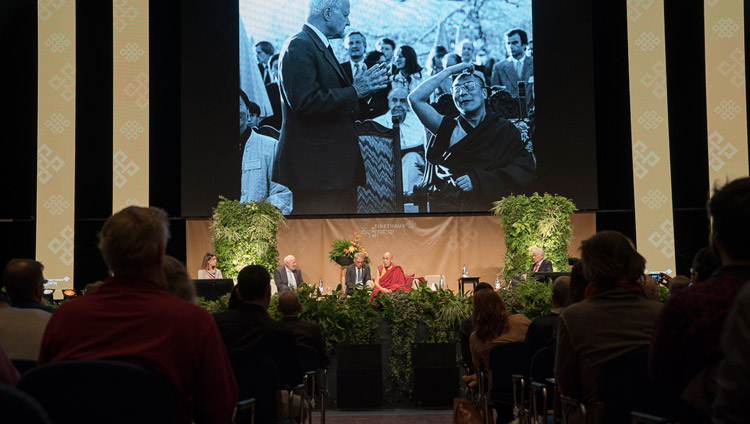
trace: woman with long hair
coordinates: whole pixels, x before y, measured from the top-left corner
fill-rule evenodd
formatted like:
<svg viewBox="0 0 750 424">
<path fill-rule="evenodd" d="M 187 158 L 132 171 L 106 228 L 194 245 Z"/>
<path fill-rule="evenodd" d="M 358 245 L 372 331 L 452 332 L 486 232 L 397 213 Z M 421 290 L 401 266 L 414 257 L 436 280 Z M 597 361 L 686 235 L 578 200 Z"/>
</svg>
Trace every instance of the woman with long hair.
<svg viewBox="0 0 750 424">
<path fill-rule="evenodd" d="M 409 93 L 421 83 L 422 79 L 422 67 L 419 65 L 417 55 L 414 49 L 407 45 L 400 45 L 397 49 L 394 55 L 394 62 L 396 67 L 396 71 L 392 77 L 392 83 L 394 87 L 399 85 L 407 89 Z"/>
<path fill-rule="evenodd" d="M 202 263 L 201 267 L 198 272 L 198 279 L 223 279 L 222 274 L 220 270 L 216 267 L 217 263 L 217 259 L 215 255 L 209 252 L 205 254 Z"/>
</svg>

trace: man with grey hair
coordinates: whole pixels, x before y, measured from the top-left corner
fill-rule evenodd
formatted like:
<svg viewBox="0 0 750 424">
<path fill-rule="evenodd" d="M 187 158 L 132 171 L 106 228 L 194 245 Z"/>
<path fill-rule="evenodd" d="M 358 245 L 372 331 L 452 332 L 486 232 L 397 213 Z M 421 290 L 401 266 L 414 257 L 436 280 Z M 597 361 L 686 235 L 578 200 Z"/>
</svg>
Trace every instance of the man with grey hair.
<svg viewBox="0 0 750 424">
<path fill-rule="evenodd" d="M 360 101 L 388 85 L 388 71 L 382 64 L 373 67 L 350 79 L 346 74 L 333 53 L 329 40 L 342 38 L 349 23 L 350 0 L 311 0 L 307 21 L 301 31 L 286 41 L 281 50 L 279 67 L 282 108 L 282 128 L 273 173 L 273 180 L 291 189 L 294 197 L 293 214 L 356 213 L 357 186 L 365 183 L 364 163 L 360 153 L 355 121 L 360 112 Z"/>
<path fill-rule="evenodd" d="M 345 295 L 348 296 L 353 294 L 356 288 L 361 288 L 368 283 L 372 281 L 372 279 L 369 265 L 365 263 L 365 255 L 358 251 L 354 256 L 354 263 L 348 266 L 345 273 Z"/>
<path fill-rule="evenodd" d="M 411 107 L 424 126 L 434 135 L 426 144 L 426 163 L 422 188 L 427 194 L 430 211 L 443 212 L 470 211 L 488 211 L 493 202 L 510 194 L 522 192 L 533 180 L 535 173 L 535 166 L 530 152 L 526 150 L 519 131 L 510 121 L 488 111 L 485 104 L 488 94 L 483 73 L 474 70 L 472 63 L 463 62 L 444 69 L 421 84 L 408 96 Z M 454 78 L 452 86 L 453 101 L 460 114 L 456 119 L 441 115 L 429 103 L 429 97 L 442 82 L 449 78 Z"/>
<path fill-rule="evenodd" d="M 284 259 L 284 265 L 276 268 L 274 275 L 274 281 L 277 287 L 278 292 L 282 293 L 290 290 L 290 288 L 295 288 L 303 282 L 300 270 L 297 267 L 296 258 L 292 255 L 287 255 Z"/>
<path fill-rule="evenodd" d="M 70 360 L 103 359 L 130 362 L 152 370 L 164 376 L 174 388 L 178 406 L 176 423 L 227 423 L 231 419 L 238 395 L 238 390 L 222 338 L 211 315 L 203 308 L 165 292 L 159 283 L 169 233 L 166 213 L 162 209 L 131 206 L 111 216 L 104 224 L 99 236 L 99 249 L 113 275 L 93 293 L 63 303 L 51 317 L 42 341 L 38 364 Z"/>
<path fill-rule="evenodd" d="M 543 248 L 534 248 L 532 251 L 532 263 L 529 267 L 527 273 L 522 275 L 525 280 L 528 274 L 532 274 L 538 272 L 553 272 L 553 265 L 551 261 L 544 259 L 545 255 Z"/>
</svg>

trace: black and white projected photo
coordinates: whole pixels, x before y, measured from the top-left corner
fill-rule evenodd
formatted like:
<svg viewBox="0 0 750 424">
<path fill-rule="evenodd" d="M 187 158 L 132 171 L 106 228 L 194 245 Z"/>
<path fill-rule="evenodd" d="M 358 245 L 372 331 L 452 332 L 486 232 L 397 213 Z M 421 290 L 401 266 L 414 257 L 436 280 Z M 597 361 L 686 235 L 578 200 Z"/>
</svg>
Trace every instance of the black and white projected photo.
<svg viewBox="0 0 750 424">
<path fill-rule="evenodd" d="M 527 192 L 538 176 L 534 149 L 535 107 L 533 34 L 531 1 L 423 0 L 239 0 L 239 28 L 241 201 L 269 200 L 286 215 L 460 212 L 488 211 L 492 203 L 509 194 Z"/>
</svg>

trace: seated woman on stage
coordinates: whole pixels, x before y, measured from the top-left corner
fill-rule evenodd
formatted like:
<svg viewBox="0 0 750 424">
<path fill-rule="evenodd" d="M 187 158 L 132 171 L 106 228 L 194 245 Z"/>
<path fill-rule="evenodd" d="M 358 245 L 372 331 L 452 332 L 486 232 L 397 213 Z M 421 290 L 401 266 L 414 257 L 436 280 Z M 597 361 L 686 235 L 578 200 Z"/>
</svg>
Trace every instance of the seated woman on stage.
<svg viewBox="0 0 750 424">
<path fill-rule="evenodd" d="M 217 263 L 217 259 L 215 255 L 211 253 L 206 253 L 204 256 L 201 267 L 198 272 L 198 279 L 221 279 L 223 278 L 222 274 L 220 270 L 216 268 Z"/>
<path fill-rule="evenodd" d="M 382 258 L 384 264 L 378 266 L 378 271 L 373 281 L 373 295 L 374 295 L 381 291 L 385 293 L 390 293 L 394 291 L 401 290 L 408 291 L 404 273 L 401 267 L 393 264 L 392 260 L 393 256 L 390 252 L 385 252 Z"/>
</svg>

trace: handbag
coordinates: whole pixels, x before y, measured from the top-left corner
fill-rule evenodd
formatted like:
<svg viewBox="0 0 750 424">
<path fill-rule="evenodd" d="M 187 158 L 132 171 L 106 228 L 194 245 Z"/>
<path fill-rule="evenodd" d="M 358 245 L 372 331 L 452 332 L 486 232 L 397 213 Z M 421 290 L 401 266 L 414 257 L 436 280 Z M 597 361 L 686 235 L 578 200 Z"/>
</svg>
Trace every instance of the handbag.
<svg viewBox="0 0 750 424">
<path fill-rule="evenodd" d="M 484 424 L 484 418 L 480 408 L 469 399 L 467 398 L 454 398 L 453 413 L 453 424 Z"/>
</svg>

